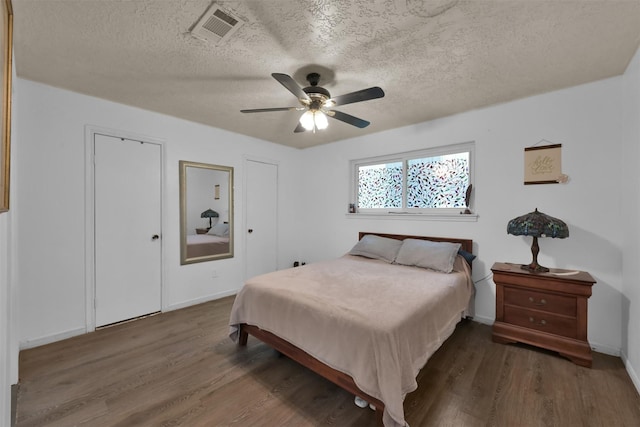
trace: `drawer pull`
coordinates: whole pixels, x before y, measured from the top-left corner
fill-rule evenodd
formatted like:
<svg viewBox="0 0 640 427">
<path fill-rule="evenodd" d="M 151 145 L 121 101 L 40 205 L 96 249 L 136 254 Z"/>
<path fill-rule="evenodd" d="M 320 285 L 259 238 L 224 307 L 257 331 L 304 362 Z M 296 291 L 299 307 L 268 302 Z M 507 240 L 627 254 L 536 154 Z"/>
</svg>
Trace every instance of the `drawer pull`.
<svg viewBox="0 0 640 427">
<path fill-rule="evenodd" d="M 546 326 L 547 322 L 543 319 L 538 322 L 536 322 L 534 318 L 533 317 L 529 317 L 530 324 L 531 323 L 537 323 L 538 325 L 545 326 Z"/>
<path fill-rule="evenodd" d="M 539 306 L 543 306 L 547 303 L 545 299 L 542 299 L 538 302 L 535 301 L 533 297 L 529 297 L 529 302 L 533 303 L 533 305 Z"/>
</svg>

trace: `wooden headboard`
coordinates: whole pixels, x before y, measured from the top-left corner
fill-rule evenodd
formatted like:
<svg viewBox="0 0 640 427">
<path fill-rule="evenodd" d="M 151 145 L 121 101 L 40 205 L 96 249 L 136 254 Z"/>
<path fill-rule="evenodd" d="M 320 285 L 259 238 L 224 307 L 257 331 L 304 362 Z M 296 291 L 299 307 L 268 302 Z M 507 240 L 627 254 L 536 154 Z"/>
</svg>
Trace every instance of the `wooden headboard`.
<svg viewBox="0 0 640 427">
<path fill-rule="evenodd" d="M 444 237 L 440 237 L 418 236 L 410 235 L 390 234 L 374 232 L 359 232 L 359 241 L 365 234 L 370 234 L 393 239 L 402 240 L 409 238 L 416 239 L 428 240 L 432 241 L 445 242 L 460 243 L 463 250 L 467 252 L 472 253 L 473 240 L 469 239 L 449 238 Z"/>
</svg>

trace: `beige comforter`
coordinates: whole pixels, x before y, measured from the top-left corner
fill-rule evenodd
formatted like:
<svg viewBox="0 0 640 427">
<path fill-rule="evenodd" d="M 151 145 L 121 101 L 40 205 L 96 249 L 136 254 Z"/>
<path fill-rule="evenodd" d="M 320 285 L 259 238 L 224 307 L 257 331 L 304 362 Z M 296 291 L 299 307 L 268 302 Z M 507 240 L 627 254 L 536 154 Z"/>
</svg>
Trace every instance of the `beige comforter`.
<svg viewBox="0 0 640 427">
<path fill-rule="evenodd" d="M 404 426 L 403 400 L 405 395 L 417 388 L 416 376 L 428 359 L 452 333 L 468 306 L 473 290 L 469 267 L 459 255 L 454 273 L 444 274 L 417 267 L 402 266 L 356 256 L 346 255 L 337 259 L 261 275 L 248 280 L 235 299 L 230 318 L 230 337 L 237 341 L 239 324 L 247 323 L 271 332 L 295 345 L 331 367 L 350 375 L 361 390 L 385 403 L 384 425 L 389 427 Z"/>
</svg>

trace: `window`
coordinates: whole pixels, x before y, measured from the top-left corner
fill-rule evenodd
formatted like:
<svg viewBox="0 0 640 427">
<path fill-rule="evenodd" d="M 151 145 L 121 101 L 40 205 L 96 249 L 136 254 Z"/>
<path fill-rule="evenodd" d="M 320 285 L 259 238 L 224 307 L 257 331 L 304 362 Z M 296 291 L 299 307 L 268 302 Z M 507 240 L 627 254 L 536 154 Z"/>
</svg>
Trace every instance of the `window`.
<svg viewBox="0 0 640 427">
<path fill-rule="evenodd" d="M 466 190 L 472 182 L 473 173 L 474 142 L 455 145 L 380 157 L 352 161 L 354 181 L 352 198 L 359 213 L 380 214 L 412 213 L 417 214 L 458 214 L 466 208 Z"/>
</svg>

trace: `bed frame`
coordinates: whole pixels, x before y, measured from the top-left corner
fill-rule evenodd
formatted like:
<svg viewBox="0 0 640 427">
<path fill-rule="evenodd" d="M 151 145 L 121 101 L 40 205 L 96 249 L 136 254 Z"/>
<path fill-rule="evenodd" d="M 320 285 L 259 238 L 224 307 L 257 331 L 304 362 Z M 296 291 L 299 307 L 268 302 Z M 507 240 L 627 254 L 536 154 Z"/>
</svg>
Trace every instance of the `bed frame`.
<svg viewBox="0 0 640 427">
<path fill-rule="evenodd" d="M 383 426 L 383 419 L 384 404 L 379 400 L 369 395 L 358 388 L 351 376 L 330 367 L 294 345 L 270 332 L 263 330 L 256 326 L 247 324 L 241 324 L 239 334 L 239 346 L 246 346 L 249 334 L 260 340 L 286 356 L 313 371 L 317 374 L 332 382 L 347 391 L 357 396 L 374 405 L 376 409 L 375 412 L 376 422 L 378 426 Z M 461 249 L 471 253 L 472 251 L 472 240 L 466 239 L 435 237 L 404 235 L 366 232 L 359 232 L 359 241 L 365 234 L 373 234 L 378 236 L 402 240 L 409 238 L 445 242 L 461 243 Z"/>
</svg>

